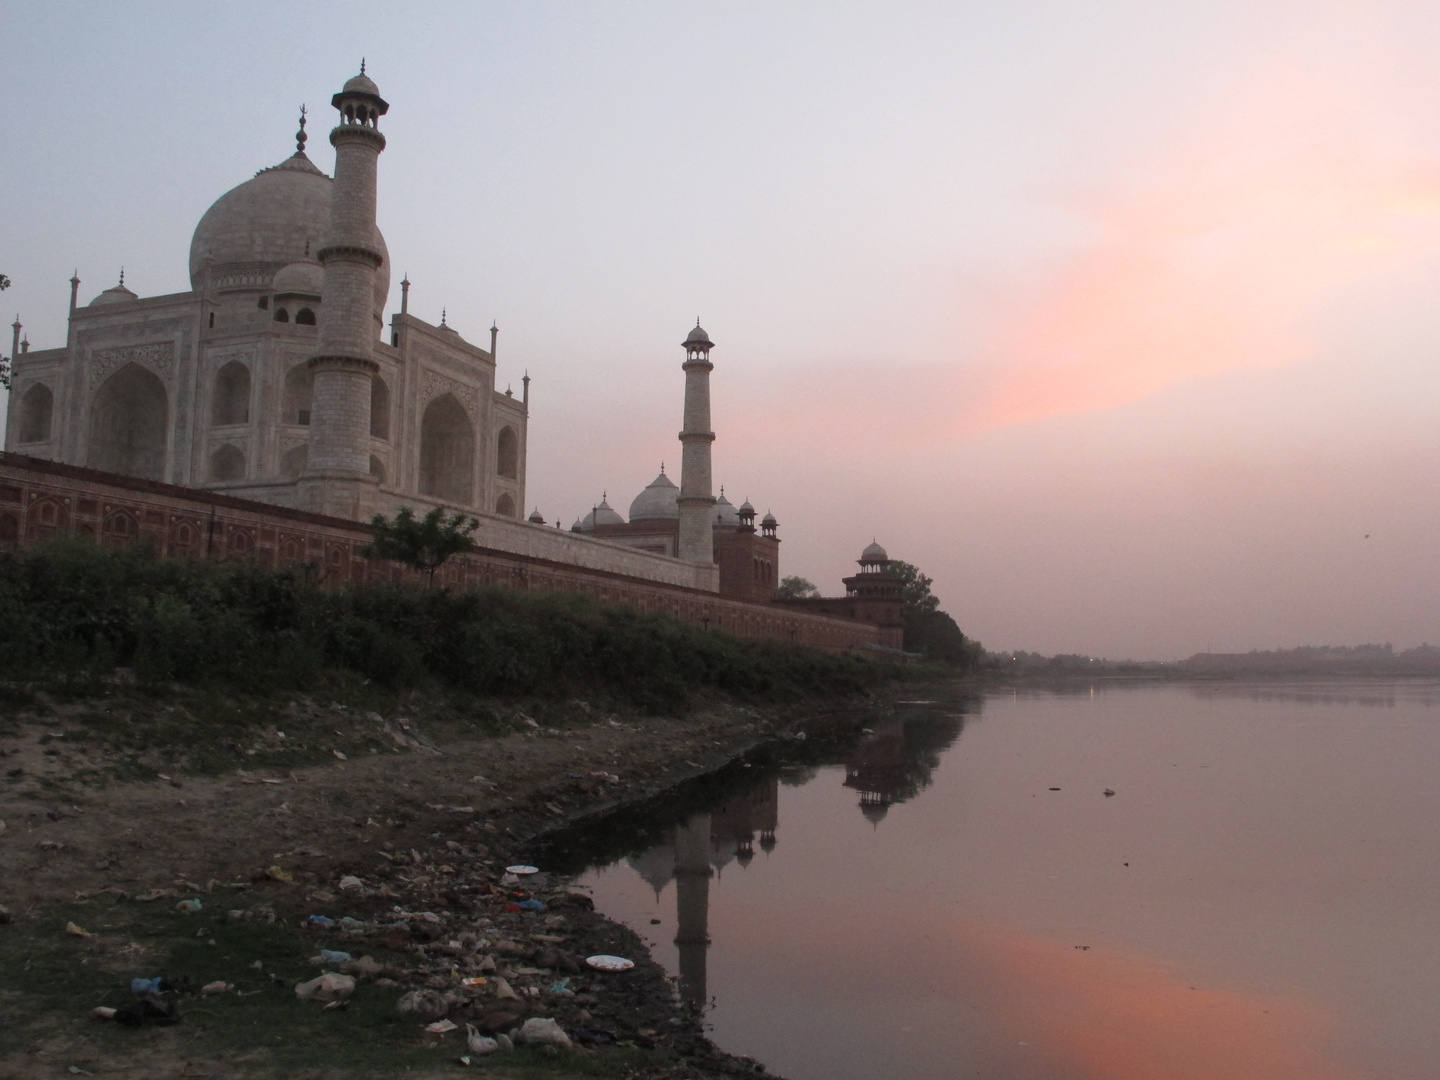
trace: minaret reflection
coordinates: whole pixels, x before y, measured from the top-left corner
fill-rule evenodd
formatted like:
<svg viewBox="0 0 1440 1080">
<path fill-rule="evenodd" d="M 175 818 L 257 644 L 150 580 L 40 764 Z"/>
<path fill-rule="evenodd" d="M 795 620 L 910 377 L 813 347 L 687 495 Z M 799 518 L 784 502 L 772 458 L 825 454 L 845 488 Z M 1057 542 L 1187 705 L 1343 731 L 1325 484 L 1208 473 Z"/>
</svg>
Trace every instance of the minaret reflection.
<svg viewBox="0 0 1440 1080">
<path fill-rule="evenodd" d="M 654 888 L 658 898 L 671 878 L 676 882 L 676 936 L 679 964 L 679 991 L 682 1002 L 698 1010 L 704 1008 L 707 1001 L 708 912 L 711 878 L 733 861 L 745 868 L 753 858 L 757 832 L 761 849 L 768 853 L 775 848 L 778 819 L 778 778 L 773 778 L 733 797 L 710 812 L 696 814 L 670 829 L 662 841 L 627 861 Z"/>
</svg>

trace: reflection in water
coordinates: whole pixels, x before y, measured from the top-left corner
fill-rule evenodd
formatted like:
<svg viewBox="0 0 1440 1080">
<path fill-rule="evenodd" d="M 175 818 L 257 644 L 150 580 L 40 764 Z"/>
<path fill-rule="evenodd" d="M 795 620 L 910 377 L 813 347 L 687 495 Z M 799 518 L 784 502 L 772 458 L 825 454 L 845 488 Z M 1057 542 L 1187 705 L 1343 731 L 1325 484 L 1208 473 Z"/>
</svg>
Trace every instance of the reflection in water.
<svg viewBox="0 0 1440 1080">
<path fill-rule="evenodd" d="M 878 825 L 892 806 L 913 798 L 929 785 L 942 753 L 951 746 L 959 735 L 961 722 L 958 717 L 900 719 L 889 723 L 865 740 L 846 760 L 845 786 L 859 791 L 861 812 L 873 824 Z"/>
<path fill-rule="evenodd" d="M 777 847 L 779 780 L 773 774 L 708 811 L 695 813 L 662 831 L 661 840 L 625 860 L 653 888 L 657 901 L 671 879 L 675 884 L 678 965 L 681 1001 L 701 1010 L 707 1003 L 707 952 L 711 943 L 708 928 L 711 878 L 733 861 L 743 868 L 753 859 L 756 836 L 767 855 Z M 844 786 L 860 791 L 860 813 L 877 826 L 891 806 L 915 797 L 929 785 L 942 753 L 960 736 L 960 715 L 910 717 L 889 722 L 860 743 L 847 758 Z"/>
</svg>

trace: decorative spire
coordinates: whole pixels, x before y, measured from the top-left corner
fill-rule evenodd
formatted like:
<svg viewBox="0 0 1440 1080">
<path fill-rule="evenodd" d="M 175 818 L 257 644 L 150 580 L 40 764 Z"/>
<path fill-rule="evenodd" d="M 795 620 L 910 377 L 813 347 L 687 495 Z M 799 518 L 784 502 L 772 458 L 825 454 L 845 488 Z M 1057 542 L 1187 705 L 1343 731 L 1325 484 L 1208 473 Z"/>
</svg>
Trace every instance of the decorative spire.
<svg viewBox="0 0 1440 1080">
<path fill-rule="evenodd" d="M 124 288 L 125 275 L 125 271 L 123 265 L 120 270 L 119 281 L 119 287 Z"/>
<path fill-rule="evenodd" d="M 441 327 L 446 327 L 447 323 L 446 324 L 447 313 L 446 309 L 442 307 L 442 318 Z"/>
<path fill-rule="evenodd" d="M 300 108 L 299 127 L 296 136 L 297 143 L 296 156 L 305 156 L 305 145 L 308 139 L 305 129 L 306 125 L 306 107 L 303 103 Z"/>
<path fill-rule="evenodd" d="M 366 58 L 362 57 L 362 62 L 360 68 L 360 74 L 364 75 L 366 71 L 366 64 L 365 59 Z"/>
</svg>

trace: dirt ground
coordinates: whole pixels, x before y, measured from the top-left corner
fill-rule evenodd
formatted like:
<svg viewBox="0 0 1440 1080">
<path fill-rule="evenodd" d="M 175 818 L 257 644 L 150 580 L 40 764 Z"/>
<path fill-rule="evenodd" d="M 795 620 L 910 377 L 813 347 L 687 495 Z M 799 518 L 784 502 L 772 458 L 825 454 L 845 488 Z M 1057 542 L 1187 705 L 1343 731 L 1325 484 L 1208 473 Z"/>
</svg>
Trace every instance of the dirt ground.
<svg viewBox="0 0 1440 1080">
<path fill-rule="evenodd" d="M 0 749 L 0 1077 L 57 1077 L 84 1075 L 170 1077 L 424 1075 L 691 1077 L 765 1074 L 756 1064 L 717 1053 L 633 933 L 598 916 L 558 878 L 503 876 L 522 844 L 539 833 L 641 799 L 717 767 L 782 730 L 851 722 L 855 704 L 770 712 L 727 704 L 680 719 L 618 714 L 585 702 L 451 705 L 417 701 L 360 702 L 294 697 L 270 702 L 218 701 L 194 693 L 157 697 L 115 689 L 66 701 L 40 694 L 4 711 Z M 512 1031 L 530 1016 L 553 1017 L 586 1042 L 563 1052 L 532 1047 L 460 1064 L 468 1023 L 487 1035 Z M 170 977 L 180 988 L 165 995 L 187 1018 L 173 1027 L 129 1029 L 90 1019 L 91 1008 L 131 1003 L 130 978 Z M 353 997 L 332 1009 L 295 999 L 294 987 L 324 970 L 348 971 L 358 979 Z M 621 976 L 597 976 L 582 960 L 597 951 L 630 956 L 638 966 Z M 450 999 L 410 1015 L 397 1011 L 396 999 L 412 992 Z M 456 1033 L 425 1033 L 432 1012 L 459 1025 Z M 352 954 L 346 963 L 316 964 L 321 948 Z M 353 920 L 335 928 L 308 924 L 310 913 Z M 218 979 L 229 989 L 203 998 L 193 988 Z"/>
</svg>

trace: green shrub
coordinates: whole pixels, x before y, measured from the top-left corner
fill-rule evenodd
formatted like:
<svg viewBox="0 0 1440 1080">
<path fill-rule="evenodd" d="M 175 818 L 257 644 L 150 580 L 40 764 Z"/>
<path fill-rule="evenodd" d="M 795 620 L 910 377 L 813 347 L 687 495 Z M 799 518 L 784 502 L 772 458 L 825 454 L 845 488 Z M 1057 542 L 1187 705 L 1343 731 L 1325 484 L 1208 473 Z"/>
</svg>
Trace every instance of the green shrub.
<svg viewBox="0 0 1440 1080">
<path fill-rule="evenodd" d="M 144 685 L 180 682 L 248 690 L 305 689 L 328 671 L 351 672 L 392 690 L 435 685 L 481 694 L 558 696 L 598 691 L 654 711 L 685 707 L 698 694 L 714 690 L 742 698 L 792 699 L 807 695 L 852 693 L 893 675 L 888 666 L 771 641 L 741 639 L 570 593 L 524 593 L 498 589 L 460 592 L 393 586 L 321 590 L 302 571 L 270 571 L 249 563 L 195 563 L 161 560 L 143 550 L 106 551 L 87 542 L 65 541 L 0 555 L 0 679 L 89 678 L 128 666 Z"/>
</svg>

